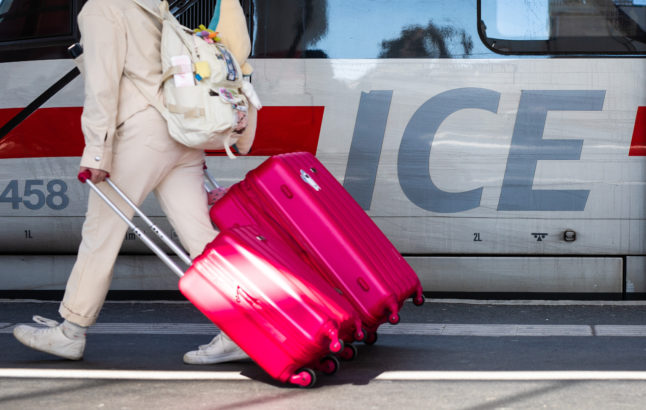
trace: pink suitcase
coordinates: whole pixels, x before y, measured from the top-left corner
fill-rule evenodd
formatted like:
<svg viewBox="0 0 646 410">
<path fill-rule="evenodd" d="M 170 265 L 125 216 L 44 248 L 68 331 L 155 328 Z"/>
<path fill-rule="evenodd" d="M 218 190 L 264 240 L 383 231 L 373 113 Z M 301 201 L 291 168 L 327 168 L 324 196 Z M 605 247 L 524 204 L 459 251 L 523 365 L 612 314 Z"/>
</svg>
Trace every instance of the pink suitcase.
<svg viewBox="0 0 646 410">
<path fill-rule="evenodd" d="M 179 290 L 201 311 L 229 336 L 258 364 L 275 379 L 305 387 L 311 387 L 316 381 L 315 369 L 331 374 L 339 368 L 338 358 L 330 353 L 344 353 L 343 338 L 351 338 L 355 332 L 361 337 L 361 321 L 354 313 L 351 305 L 302 260 L 298 252 L 267 226 L 263 227 L 254 226 L 236 227 L 221 232 L 205 249 L 203 253 L 193 261 L 157 227 L 107 178 L 108 183 L 136 212 L 157 235 L 190 267 L 185 273 L 144 233 L 138 228 L 90 181 L 88 173 L 79 174 L 79 179 L 89 185 L 180 278 Z"/>
<path fill-rule="evenodd" d="M 393 324 L 399 322 L 399 311 L 405 299 L 412 296 L 415 304 L 421 305 L 424 301 L 422 286 L 415 272 L 372 220 L 342 186 L 314 156 L 308 153 L 291 153 L 271 157 L 257 168 L 249 172 L 244 180 L 231 187 L 228 193 L 213 206 L 210 213 L 213 221 L 220 229 L 249 224 L 267 224 L 281 226 L 283 236 L 290 236 L 294 239 L 293 243 L 302 248 L 308 256 L 308 260 L 333 286 L 341 291 L 353 305 L 369 333 L 368 343 L 374 342 L 378 325 L 388 321 Z"/>
<path fill-rule="evenodd" d="M 179 282 L 180 291 L 204 314 L 237 343 L 250 357 L 273 377 L 281 381 L 305 385 L 313 373 L 307 368 L 314 368 L 327 373 L 333 373 L 338 365 L 337 359 L 328 353 L 341 353 L 344 345 L 342 341 L 342 329 L 360 328 L 361 323 L 352 313 L 352 307 L 313 271 L 292 248 L 286 245 L 279 236 L 269 230 L 253 226 L 244 226 L 224 230 L 208 245 L 203 254 L 194 260 L 193 264 Z"/>
</svg>

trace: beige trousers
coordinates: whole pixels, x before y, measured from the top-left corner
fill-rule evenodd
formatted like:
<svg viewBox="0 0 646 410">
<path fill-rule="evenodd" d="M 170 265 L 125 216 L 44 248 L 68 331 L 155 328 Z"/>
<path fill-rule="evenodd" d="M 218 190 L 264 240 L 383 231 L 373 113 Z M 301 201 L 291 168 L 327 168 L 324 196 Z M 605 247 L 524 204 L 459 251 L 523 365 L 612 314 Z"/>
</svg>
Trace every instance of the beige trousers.
<svg viewBox="0 0 646 410">
<path fill-rule="evenodd" d="M 141 204 L 150 192 L 154 192 L 164 212 L 177 233 L 182 244 L 193 259 L 201 253 L 206 245 L 216 237 L 217 231 L 212 227 L 208 213 L 206 193 L 203 184 L 203 151 L 188 148 L 172 140 L 168 133 L 165 121 L 154 108 L 150 107 L 130 118 L 118 129 L 113 148 L 112 181 L 137 205 Z M 126 224 L 91 190 L 88 202 L 88 209 L 82 231 L 82 239 L 75 264 L 67 283 L 64 297 L 59 309 L 63 318 L 82 326 L 89 326 L 96 322 L 112 280 L 113 267 L 128 228 Z M 99 183 L 99 188 L 119 206 L 127 216 L 132 217 L 134 213 L 110 188 L 106 183 Z"/>
</svg>

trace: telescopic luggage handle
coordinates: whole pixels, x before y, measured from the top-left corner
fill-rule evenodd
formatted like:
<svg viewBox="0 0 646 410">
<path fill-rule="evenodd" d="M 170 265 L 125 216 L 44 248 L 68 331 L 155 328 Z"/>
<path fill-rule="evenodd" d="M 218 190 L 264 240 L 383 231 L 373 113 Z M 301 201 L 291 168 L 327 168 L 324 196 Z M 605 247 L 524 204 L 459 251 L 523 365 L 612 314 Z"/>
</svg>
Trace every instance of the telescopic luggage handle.
<svg viewBox="0 0 646 410">
<path fill-rule="evenodd" d="M 214 177 L 208 169 L 206 163 L 203 164 L 203 169 L 205 176 L 207 179 L 215 189 L 217 189 L 221 188 Z M 207 192 L 211 190 L 210 189 L 205 182 L 205 188 Z"/>
<path fill-rule="evenodd" d="M 206 179 L 211 185 L 211 187 L 205 180 L 204 187 L 207 193 L 207 197 L 208 205 L 211 206 L 223 196 L 225 195 L 229 188 L 224 188 L 220 186 L 207 167 L 205 162 L 203 166 L 204 175 Z"/>
<path fill-rule="evenodd" d="M 86 170 L 78 174 L 78 179 L 83 183 L 87 183 L 106 203 L 133 231 L 170 269 L 180 277 L 184 276 L 184 273 L 175 262 L 173 262 L 167 254 L 130 220 L 91 180 L 91 170 Z M 144 221 L 147 225 L 163 242 L 167 244 L 176 255 L 185 263 L 190 266 L 192 262 L 189 256 L 177 245 L 140 210 L 107 176 L 105 180 L 114 190 Z"/>
</svg>

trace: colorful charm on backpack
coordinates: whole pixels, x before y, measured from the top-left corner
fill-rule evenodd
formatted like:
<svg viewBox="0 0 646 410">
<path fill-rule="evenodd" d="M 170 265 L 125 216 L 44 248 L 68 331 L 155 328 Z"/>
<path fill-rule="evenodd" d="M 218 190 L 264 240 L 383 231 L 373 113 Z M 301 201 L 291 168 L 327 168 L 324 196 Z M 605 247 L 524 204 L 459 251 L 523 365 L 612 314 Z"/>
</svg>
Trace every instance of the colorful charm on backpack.
<svg viewBox="0 0 646 410">
<path fill-rule="evenodd" d="M 228 88 L 219 88 L 218 92 L 220 97 L 223 101 L 227 102 L 235 106 L 236 105 L 240 104 L 243 100 L 242 99 L 236 90 Z"/>
<path fill-rule="evenodd" d="M 202 24 L 199 27 L 193 30 L 196 35 L 206 41 L 207 43 L 212 44 L 215 42 L 222 42 L 217 32 L 207 28 Z"/>
</svg>

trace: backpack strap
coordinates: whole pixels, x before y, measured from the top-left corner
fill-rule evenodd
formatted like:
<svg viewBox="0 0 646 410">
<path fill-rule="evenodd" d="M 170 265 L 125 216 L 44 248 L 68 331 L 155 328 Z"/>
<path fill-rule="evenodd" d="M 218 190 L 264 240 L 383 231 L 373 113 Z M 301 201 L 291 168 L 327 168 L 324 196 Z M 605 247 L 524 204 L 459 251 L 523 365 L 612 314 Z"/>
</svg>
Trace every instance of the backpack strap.
<svg viewBox="0 0 646 410">
<path fill-rule="evenodd" d="M 168 119 L 169 110 L 161 104 L 157 98 L 151 94 L 146 90 L 136 81 L 134 77 L 124 70 L 123 75 L 128 78 L 139 91 L 148 101 L 151 105 L 157 109 L 164 118 Z"/>
<path fill-rule="evenodd" d="M 162 0 L 159 5 L 159 12 L 154 11 L 140 0 L 133 0 L 137 5 L 155 17 L 163 23 L 168 22 L 172 28 L 178 35 L 186 47 L 195 58 L 194 46 L 188 43 L 185 37 L 181 35 L 183 31 L 192 34 L 192 30 L 181 25 L 170 11 L 168 0 Z"/>
</svg>

